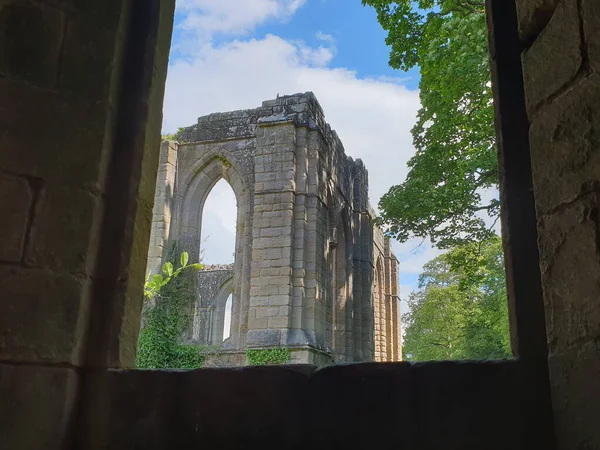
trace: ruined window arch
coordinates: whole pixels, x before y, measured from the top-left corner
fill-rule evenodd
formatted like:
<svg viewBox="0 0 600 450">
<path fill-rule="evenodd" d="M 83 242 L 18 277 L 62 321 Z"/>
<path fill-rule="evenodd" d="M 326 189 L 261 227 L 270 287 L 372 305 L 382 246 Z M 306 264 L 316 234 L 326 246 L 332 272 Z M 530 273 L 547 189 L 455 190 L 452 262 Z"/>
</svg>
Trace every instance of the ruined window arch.
<svg viewBox="0 0 600 450">
<path fill-rule="evenodd" d="M 191 256 L 197 256 L 198 260 L 201 243 L 203 213 L 207 199 L 217 185 L 226 182 L 233 192 L 238 210 L 236 221 L 238 225 L 244 222 L 245 217 L 241 217 L 246 205 L 246 196 L 242 194 L 245 190 L 241 177 L 231 162 L 232 158 L 226 154 L 216 153 L 210 153 L 188 168 L 180 167 L 186 164 L 178 161 L 178 165 L 183 173 L 182 179 L 178 184 L 183 197 L 177 212 L 178 232 L 178 239 L 185 242 L 192 252 Z M 180 146 L 180 152 L 185 150 L 186 146 Z M 236 249 L 239 236 L 236 231 Z"/>
<path fill-rule="evenodd" d="M 178 166 L 180 173 L 178 188 L 181 196 L 176 213 L 174 237 L 184 249 L 188 250 L 191 260 L 200 259 L 203 242 L 203 224 L 205 217 L 207 202 L 214 189 L 223 186 L 222 191 L 227 191 L 230 187 L 235 199 L 236 211 L 235 215 L 234 242 L 229 260 L 232 264 L 223 265 L 224 260 L 211 261 L 209 253 L 205 271 L 227 272 L 228 280 L 223 284 L 215 297 L 201 300 L 203 308 L 211 308 L 210 319 L 203 326 L 210 328 L 203 343 L 217 345 L 223 343 L 225 316 L 227 299 L 231 296 L 231 311 L 228 317 L 229 325 L 227 343 L 238 346 L 245 337 L 244 326 L 245 320 L 242 316 L 242 304 L 245 300 L 240 297 L 244 280 L 241 275 L 244 268 L 249 267 L 251 254 L 246 251 L 248 238 L 242 231 L 249 228 L 247 210 L 249 202 L 245 183 L 238 169 L 235 159 L 225 151 L 208 151 L 200 158 L 194 159 L 192 164 L 186 164 L 187 151 L 193 154 L 193 145 L 184 145 L 179 146 Z M 209 264 L 215 261 L 219 264 Z"/>
<path fill-rule="evenodd" d="M 235 251 L 237 207 L 235 194 L 230 184 L 224 178 L 220 178 L 210 190 L 206 198 L 202 209 L 200 223 L 200 261 L 205 265 L 224 264 L 234 264 Z"/>
<path fill-rule="evenodd" d="M 225 308 L 224 319 L 223 334 L 222 341 L 226 340 L 230 337 L 231 333 L 231 324 L 232 306 L 233 292 L 228 297 L 226 301 Z"/>
<path fill-rule="evenodd" d="M 220 345 L 226 340 L 231 337 L 233 313 L 232 315 L 234 294 L 233 287 L 233 273 L 224 274 L 227 278 L 221 285 L 216 293 L 210 301 L 211 305 L 212 315 L 210 323 L 210 330 L 211 328 L 210 338 L 207 343 L 211 345 Z"/>
</svg>

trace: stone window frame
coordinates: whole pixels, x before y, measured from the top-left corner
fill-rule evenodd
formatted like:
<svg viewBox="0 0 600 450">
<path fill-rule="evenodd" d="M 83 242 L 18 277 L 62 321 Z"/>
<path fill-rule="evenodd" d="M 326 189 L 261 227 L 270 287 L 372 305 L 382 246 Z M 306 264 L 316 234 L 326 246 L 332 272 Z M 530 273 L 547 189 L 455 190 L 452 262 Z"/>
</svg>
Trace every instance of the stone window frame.
<svg viewBox="0 0 600 450">
<path fill-rule="evenodd" d="M 486 0 L 486 7 L 488 26 L 490 65 L 495 114 L 495 121 L 500 175 L 499 184 L 501 210 L 500 214 L 504 255 L 512 351 L 515 357 L 531 364 L 542 384 L 547 384 L 547 348 L 545 315 L 539 259 L 537 225 L 529 140 L 529 120 L 527 115 L 521 53 L 523 45 L 519 38 L 516 5 L 514 1 L 496 0 Z"/>
<path fill-rule="evenodd" d="M 211 327 L 212 327 L 211 338 L 212 345 L 221 345 L 226 341 L 223 339 L 224 333 L 224 328 L 226 309 L 226 303 L 230 296 L 232 296 L 232 314 L 230 326 L 230 334 L 228 340 L 231 336 L 231 331 L 233 327 L 234 275 L 233 275 L 223 282 L 219 288 L 215 297 L 215 316 L 212 320 Z"/>
<path fill-rule="evenodd" d="M 530 362 L 547 375 L 547 351 L 545 318 L 537 243 L 536 217 L 529 146 L 529 123 L 526 111 L 521 60 L 522 44 L 519 39 L 515 1 L 497 0 L 486 0 L 488 23 L 492 84 L 495 107 L 495 120 L 499 161 L 501 215 L 511 332 L 511 341 L 515 357 Z M 124 123 L 118 129 L 128 130 L 115 138 L 116 145 L 130 149 L 128 164 L 146 174 L 156 173 L 158 146 L 155 139 L 150 139 L 142 145 L 137 145 L 135 139 L 147 131 L 141 129 L 160 120 L 162 102 L 154 101 L 162 98 L 168 63 L 168 51 L 173 25 L 174 0 L 161 0 L 159 6 L 141 11 L 150 19 L 131 31 L 132 35 L 147 33 L 148 39 L 132 42 L 126 53 L 133 56 L 123 70 L 124 108 L 120 117 Z M 115 300 L 108 313 L 97 301 L 93 312 L 102 315 L 103 320 L 93 323 L 89 334 L 95 338 L 89 343 L 93 354 L 88 360 L 107 359 L 109 366 L 129 366 L 136 351 L 130 351 L 136 341 L 142 298 L 124 296 Z M 142 280 L 146 257 L 134 258 L 132 254 L 115 257 L 107 250 L 98 257 L 104 267 L 115 267 L 115 271 L 122 270 L 129 259 L 136 259 L 133 269 L 137 271 L 128 286 Z M 128 169 L 110 172 L 117 184 L 109 196 L 109 205 L 120 209 L 133 200 L 131 196 L 122 198 L 123 185 L 127 186 Z M 157 77 L 140 76 L 148 65 L 143 60 L 150 54 L 156 58 L 154 67 Z M 113 229 L 128 220 L 127 214 L 123 212 L 106 226 Z M 150 197 L 156 179 L 147 175 L 142 187 Z M 145 109 L 136 104 L 137 99 L 153 99 L 152 109 Z M 121 337 L 116 347 L 112 343 L 117 335 Z M 135 220 L 148 220 L 147 217 L 136 216 Z M 117 279 L 112 273 L 103 275 Z M 239 207 L 246 203 L 239 198 Z M 110 292 L 111 286 L 104 289 Z"/>
<path fill-rule="evenodd" d="M 235 335 L 238 339 L 243 337 L 243 333 L 233 330 L 241 330 L 243 326 L 243 300 L 240 296 L 242 280 L 241 273 L 245 263 L 245 257 L 239 249 L 247 247 L 243 230 L 251 229 L 251 219 L 248 213 L 248 207 L 250 200 L 245 182 L 234 158 L 224 149 L 208 152 L 183 173 L 187 174 L 182 179 L 176 181 L 180 188 L 182 199 L 173 219 L 179 237 L 188 235 L 191 242 L 190 261 L 199 261 L 203 213 L 205 202 L 217 183 L 222 180 L 226 181 L 233 191 L 236 198 L 237 218 L 236 217 L 235 255 L 233 266 L 233 276 L 231 294 L 233 292 L 231 326 L 231 336 Z M 193 146 L 193 144 L 182 144 L 177 151 L 185 151 L 186 146 Z M 214 344 L 215 338 L 219 333 L 213 329 L 211 336 Z"/>
</svg>

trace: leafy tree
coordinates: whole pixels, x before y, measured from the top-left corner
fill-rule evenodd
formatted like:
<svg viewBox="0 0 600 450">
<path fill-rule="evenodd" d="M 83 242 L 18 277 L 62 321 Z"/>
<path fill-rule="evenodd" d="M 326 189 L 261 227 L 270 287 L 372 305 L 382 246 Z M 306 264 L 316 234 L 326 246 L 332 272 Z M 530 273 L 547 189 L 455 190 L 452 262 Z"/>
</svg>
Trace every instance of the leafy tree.
<svg viewBox="0 0 600 450">
<path fill-rule="evenodd" d="M 493 123 L 493 110 L 487 47 L 486 21 L 483 0 L 362 0 L 363 4 L 373 6 L 377 12 L 379 22 L 388 33 L 386 43 L 391 46 L 390 65 L 397 69 L 408 70 L 416 66 L 420 67 L 420 92 L 421 108 L 412 132 L 416 155 L 408 162 L 409 174 L 402 184 L 394 186 L 380 199 L 381 220 L 391 235 L 404 242 L 411 237 L 429 238 L 438 248 L 447 248 L 467 242 L 482 241 L 493 234 L 482 218 L 474 214 L 481 211 L 496 219 L 499 213 L 499 201 L 495 198 L 485 200 L 481 194 L 497 187 L 498 170 Z"/>
<path fill-rule="evenodd" d="M 185 130 L 185 128 L 181 127 L 179 127 L 177 131 L 174 133 L 161 135 L 161 138 L 164 142 L 164 140 L 168 140 L 179 141 L 181 138 Z"/>
<path fill-rule="evenodd" d="M 497 359 L 511 357 L 508 323 L 507 303 L 501 240 L 497 236 L 480 243 L 470 243 L 459 246 L 427 263 L 419 279 L 419 290 L 411 294 L 408 303 L 411 310 L 402 316 L 406 327 L 403 347 L 405 359 L 412 360 Z M 461 263 L 466 260 L 474 261 L 466 266 Z"/>
</svg>

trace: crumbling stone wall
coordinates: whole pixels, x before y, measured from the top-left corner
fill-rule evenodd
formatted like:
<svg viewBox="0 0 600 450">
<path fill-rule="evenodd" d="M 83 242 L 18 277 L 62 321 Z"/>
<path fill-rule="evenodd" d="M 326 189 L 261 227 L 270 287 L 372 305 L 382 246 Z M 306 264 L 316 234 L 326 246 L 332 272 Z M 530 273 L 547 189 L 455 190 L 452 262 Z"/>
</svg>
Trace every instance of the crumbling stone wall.
<svg viewBox="0 0 600 450">
<path fill-rule="evenodd" d="M 375 360 L 380 362 L 387 361 L 398 361 L 402 359 L 401 328 L 401 315 L 399 291 L 397 282 L 398 276 L 398 261 L 391 250 L 390 240 L 386 238 L 381 230 L 377 226 L 374 230 L 374 255 L 375 273 L 373 281 L 373 293 L 375 325 Z"/>
<path fill-rule="evenodd" d="M 593 0 L 517 0 L 520 38 L 524 47 L 522 58 L 525 86 L 525 98 L 530 127 L 531 159 L 538 225 L 540 261 L 549 352 L 548 359 L 558 449 L 600 448 L 600 429 L 597 425 L 600 412 L 600 201 L 599 193 L 600 179 L 600 2 Z"/>
<path fill-rule="evenodd" d="M 184 332 L 183 339 L 186 344 L 203 345 L 207 346 L 222 345 L 223 341 L 226 306 L 227 299 L 233 290 L 233 267 L 224 265 L 216 267 L 206 267 L 197 274 L 196 283 L 197 299 L 193 306 L 191 326 Z"/>
<path fill-rule="evenodd" d="M 233 296 L 232 331 L 225 347 L 230 350 L 284 346 L 296 351 L 295 362 L 366 361 L 375 360 L 375 341 L 384 343 L 376 359 L 382 361 L 401 360 L 397 260 L 391 252 L 389 241 L 374 225 L 368 197 L 368 174 L 362 162 L 348 157 L 338 136 L 325 121 L 323 112 L 312 92 L 281 97 L 265 102 L 257 109 L 212 114 L 199 118 L 197 124 L 184 129 L 180 142 L 162 142 L 148 268 L 157 273 L 169 246 L 176 242 L 180 249 L 189 251 L 192 261 L 199 258 L 203 205 L 213 186 L 222 178 L 229 182 L 236 196 L 238 206 L 235 261 L 232 270 L 231 292 Z M 194 319 L 195 329 L 184 334 L 188 342 L 217 343 L 218 336 L 208 331 L 198 332 L 198 327 L 215 330 L 219 314 L 211 314 L 199 293 L 197 312 L 203 317 Z M 383 281 L 374 292 L 375 262 L 380 261 L 379 275 Z M 379 303 L 372 302 L 376 295 Z"/>
<path fill-rule="evenodd" d="M 88 390 L 91 374 L 110 368 L 133 367 L 143 299 L 143 284 L 158 158 L 160 120 L 173 21 L 174 3 L 151 0 L 133 5 L 133 1 L 8 1 L 0 1 L 0 207 L 4 218 L 0 226 L 0 447 L 15 449 L 48 449 L 85 448 L 84 441 L 75 446 L 74 423 L 86 423 L 91 412 L 86 409 L 94 394 Z"/>
</svg>

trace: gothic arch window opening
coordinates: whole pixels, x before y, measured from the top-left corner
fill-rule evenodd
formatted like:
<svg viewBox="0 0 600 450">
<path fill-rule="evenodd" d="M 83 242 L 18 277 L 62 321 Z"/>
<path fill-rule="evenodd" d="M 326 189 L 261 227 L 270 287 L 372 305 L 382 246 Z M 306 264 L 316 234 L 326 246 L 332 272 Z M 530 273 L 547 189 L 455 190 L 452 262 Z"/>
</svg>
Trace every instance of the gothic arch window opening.
<svg viewBox="0 0 600 450">
<path fill-rule="evenodd" d="M 206 265 L 233 264 L 235 259 L 235 249 L 237 226 L 237 202 L 235 194 L 231 186 L 224 178 L 220 178 L 210 190 L 204 202 L 201 213 L 200 224 L 201 235 L 200 240 L 200 258 L 202 263 Z"/>
<path fill-rule="evenodd" d="M 233 292 L 228 297 L 226 301 L 225 308 L 224 320 L 223 331 L 223 336 L 222 341 L 226 340 L 230 337 L 231 333 L 231 316 L 232 312 Z"/>
</svg>

